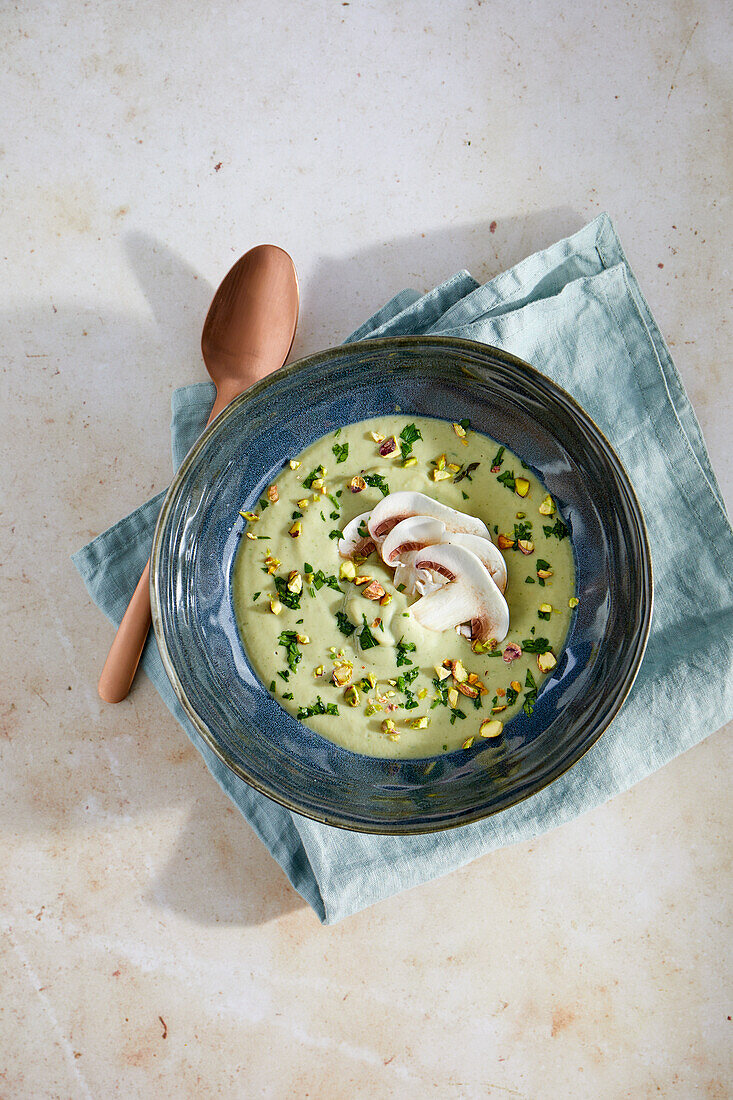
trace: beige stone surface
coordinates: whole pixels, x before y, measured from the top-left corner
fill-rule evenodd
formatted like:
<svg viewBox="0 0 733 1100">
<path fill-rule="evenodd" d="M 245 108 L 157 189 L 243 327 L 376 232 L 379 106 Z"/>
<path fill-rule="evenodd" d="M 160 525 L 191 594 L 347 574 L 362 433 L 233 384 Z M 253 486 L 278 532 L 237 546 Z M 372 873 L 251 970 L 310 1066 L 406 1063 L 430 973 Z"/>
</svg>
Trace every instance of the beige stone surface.
<svg viewBox="0 0 733 1100">
<path fill-rule="evenodd" d="M 168 481 L 171 389 L 203 377 L 197 342 L 212 290 L 237 254 L 266 239 L 288 248 L 301 273 L 302 309 L 296 356 L 336 342 L 403 285 L 426 288 L 464 265 L 483 279 L 609 210 L 691 395 L 730 505 L 733 474 L 729 348 L 730 165 L 726 158 L 731 10 L 723 1 L 585 4 L 325 2 L 57 2 L 2 6 L 2 384 L 3 431 L 0 944 L 0 1097 L 293 1097 L 686 1098 L 731 1096 L 731 742 L 723 730 L 613 802 L 534 842 L 486 856 L 459 873 L 388 901 L 333 928 L 321 927 L 222 793 L 144 677 L 118 708 L 100 704 L 95 683 L 112 634 L 71 569 L 68 554 Z"/>
</svg>

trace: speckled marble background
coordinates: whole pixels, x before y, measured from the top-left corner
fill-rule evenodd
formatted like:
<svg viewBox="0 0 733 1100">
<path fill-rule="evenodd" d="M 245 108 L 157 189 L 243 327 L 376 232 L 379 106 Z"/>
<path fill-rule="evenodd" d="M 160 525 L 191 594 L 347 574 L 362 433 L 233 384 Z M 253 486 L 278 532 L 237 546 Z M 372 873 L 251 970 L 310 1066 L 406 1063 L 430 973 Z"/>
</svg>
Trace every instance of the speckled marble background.
<svg viewBox="0 0 733 1100">
<path fill-rule="evenodd" d="M 3 308 L 2 702 L 0 1097 L 64 1097 L 560 1098 L 730 1097 L 731 1093 L 731 742 L 723 730 L 621 798 L 538 841 L 487 856 L 464 870 L 330 928 L 321 927 L 220 791 L 144 677 L 120 707 L 102 706 L 95 684 L 112 635 L 70 566 L 69 553 L 168 482 L 169 400 L 173 387 L 203 378 L 199 334 L 213 289 L 238 254 L 268 239 L 290 250 L 301 277 L 302 309 L 294 356 L 335 343 L 405 284 L 425 289 L 465 265 L 482 280 L 609 210 L 688 388 L 730 505 L 733 501 L 729 349 L 730 163 L 726 158 L 731 12 L 724 0 L 569 5 L 316 0 L 311 3 L 56 0 L 2 5 Z"/>
</svg>

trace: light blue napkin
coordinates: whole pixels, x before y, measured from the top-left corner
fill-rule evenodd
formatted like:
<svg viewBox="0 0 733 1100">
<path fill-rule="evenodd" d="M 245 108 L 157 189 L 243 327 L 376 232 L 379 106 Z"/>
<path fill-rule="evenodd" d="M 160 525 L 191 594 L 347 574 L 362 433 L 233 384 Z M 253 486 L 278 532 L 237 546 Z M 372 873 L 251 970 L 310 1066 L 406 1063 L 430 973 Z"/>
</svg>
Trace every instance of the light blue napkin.
<svg viewBox="0 0 733 1100">
<path fill-rule="evenodd" d="M 293 814 L 260 795 L 228 771 L 200 739 L 182 711 L 166 678 L 152 634 L 144 652 L 143 667 L 213 774 L 323 923 L 332 923 L 389 896 L 453 870 L 498 847 L 535 837 L 598 805 L 650 774 L 724 724 L 733 713 L 733 536 L 697 421 L 673 363 L 627 261 L 609 217 L 603 214 L 578 233 L 529 258 L 482 286 L 463 271 L 424 296 L 403 290 L 349 338 L 410 334 L 453 335 L 497 345 L 528 361 L 569 391 L 598 423 L 622 459 L 641 501 L 649 531 L 655 576 L 655 608 L 648 650 L 632 693 L 610 728 L 572 769 L 541 792 L 507 811 L 472 825 L 440 834 L 402 838 L 349 833 Z M 94 601 L 115 624 L 120 620 L 149 553 L 162 493 L 79 551 L 73 559 Z M 179 389 L 173 396 L 173 464 L 178 465 L 206 422 L 214 395 L 209 383 Z"/>
</svg>

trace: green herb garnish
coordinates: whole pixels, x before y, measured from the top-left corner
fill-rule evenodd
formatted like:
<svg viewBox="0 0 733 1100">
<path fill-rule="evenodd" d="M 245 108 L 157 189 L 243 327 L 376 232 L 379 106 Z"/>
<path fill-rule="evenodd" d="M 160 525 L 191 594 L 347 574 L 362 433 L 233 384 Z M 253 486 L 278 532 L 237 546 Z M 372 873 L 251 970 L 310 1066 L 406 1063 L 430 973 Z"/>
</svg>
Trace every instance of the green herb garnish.
<svg viewBox="0 0 733 1100">
<path fill-rule="evenodd" d="M 292 592 L 288 588 L 286 579 L 281 577 L 274 577 L 274 581 L 279 599 L 286 607 L 296 610 L 300 609 L 300 603 L 301 593 Z"/>
<path fill-rule="evenodd" d="M 308 707 L 301 707 L 297 713 L 297 718 L 300 720 L 316 715 L 329 714 L 339 716 L 338 706 L 334 703 L 324 704 L 319 694 L 316 702 Z"/>
<path fill-rule="evenodd" d="M 508 707 L 515 703 L 517 698 L 518 698 L 519 692 L 515 689 L 510 686 L 506 690 L 506 703 Z"/>
<path fill-rule="evenodd" d="M 351 636 L 354 632 L 356 628 L 350 621 L 345 613 L 339 610 L 336 615 L 336 619 L 339 630 L 347 637 Z"/>
<path fill-rule="evenodd" d="M 515 477 L 513 471 L 506 471 L 497 477 L 497 481 L 501 483 L 511 491 L 514 492 L 515 488 Z"/>
<path fill-rule="evenodd" d="M 329 539 L 336 539 L 340 540 L 343 536 L 341 531 L 337 529 L 332 529 L 329 533 Z M 332 514 L 332 518 L 334 518 Z"/>
<path fill-rule="evenodd" d="M 530 576 L 528 576 L 525 580 L 526 585 L 527 584 L 532 584 L 536 583 L 535 579 Z"/>
<path fill-rule="evenodd" d="M 500 468 L 503 463 L 503 456 L 505 452 L 505 449 L 502 445 L 492 461 L 492 471 L 495 468 Z"/>
<path fill-rule="evenodd" d="M 260 590 L 253 595 L 253 602 L 256 602 L 259 597 L 261 594 Z"/>
<path fill-rule="evenodd" d="M 390 494 L 390 488 L 384 476 L 379 474 L 364 474 L 364 480 L 368 486 L 378 488 L 385 497 Z"/>
<path fill-rule="evenodd" d="M 523 652 L 538 654 L 543 654 L 552 648 L 547 638 L 541 637 L 537 638 L 526 639 L 522 641 L 521 645 Z"/>
<path fill-rule="evenodd" d="M 323 571 L 319 569 L 318 571 L 312 574 L 312 584 L 317 591 L 325 585 L 340 593 L 342 592 L 338 578 L 334 575 L 325 575 Z M 312 568 L 306 571 L 312 573 Z"/>
<path fill-rule="evenodd" d="M 531 716 L 537 699 L 537 685 L 531 672 L 528 668 L 526 675 L 525 686 L 528 690 L 526 691 L 523 705 L 523 709 L 527 716 Z"/>
<path fill-rule="evenodd" d="M 303 483 L 304 487 L 310 489 L 312 486 L 315 480 L 323 478 L 325 475 L 324 467 L 320 464 L 305 478 Z"/>
<path fill-rule="evenodd" d="M 405 426 L 399 437 L 403 441 L 400 445 L 400 448 L 403 460 L 408 458 L 412 452 L 413 444 L 418 440 L 422 440 L 421 432 L 416 427 L 414 423 Z"/>
<path fill-rule="evenodd" d="M 398 667 L 402 665 L 411 665 L 414 663 L 406 657 L 407 652 L 414 652 L 416 649 L 416 644 L 411 642 L 405 643 L 401 638 L 396 647 L 397 654 L 396 663 Z"/>
<path fill-rule="evenodd" d="M 465 477 L 470 481 L 472 481 L 472 474 L 480 464 L 480 462 L 476 462 L 470 463 L 458 473 L 456 475 L 453 480 L 453 484 L 461 482 Z"/>
<path fill-rule="evenodd" d="M 548 537 L 555 537 L 560 541 L 569 535 L 568 529 L 564 522 L 558 517 L 555 522 L 554 526 L 543 526 L 543 532 Z"/>
<path fill-rule="evenodd" d="M 368 625 L 365 614 L 363 617 L 363 626 L 358 636 L 360 645 L 363 650 L 377 646 L 379 643 L 372 633 Z"/>
<path fill-rule="evenodd" d="M 336 443 L 332 448 L 333 453 L 336 458 L 337 464 L 344 462 L 348 458 L 349 448 L 348 442 L 342 445 Z"/>
<path fill-rule="evenodd" d="M 292 671 L 297 671 L 297 666 L 302 658 L 302 654 L 299 648 L 297 638 L 297 633 L 293 631 L 284 631 L 279 634 L 278 643 L 286 648 L 287 664 Z"/>
</svg>

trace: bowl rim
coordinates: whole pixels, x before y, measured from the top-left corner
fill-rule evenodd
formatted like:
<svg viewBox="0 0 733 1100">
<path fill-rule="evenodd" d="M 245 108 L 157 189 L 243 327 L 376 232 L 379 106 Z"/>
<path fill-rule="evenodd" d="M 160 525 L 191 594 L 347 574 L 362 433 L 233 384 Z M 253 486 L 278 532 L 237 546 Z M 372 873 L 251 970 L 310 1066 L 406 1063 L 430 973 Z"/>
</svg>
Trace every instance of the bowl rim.
<svg viewBox="0 0 733 1100">
<path fill-rule="evenodd" d="M 294 360 L 269 374 L 238 395 L 200 434 L 181 463 L 168 488 L 156 522 L 150 556 L 149 585 L 152 623 L 163 667 L 179 702 L 192 724 L 212 752 L 229 770 L 255 790 L 289 811 L 327 825 L 355 832 L 378 835 L 419 835 L 446 831 L 474 823 L 510 809 L 544 790 L 577 764 L 597 742 L 616 717 L 627 698 L 640 670 L 650 635 L 654 603 L 653 562 L 644 513 L 632 482 L 614 447 L 592 417 L 569 392 L 530 363 L 495 345 L 458 337 L 440 336 L 402 335 L 395 337 L 369 338 L 331 347 Z M 409 823 L 392 822 L 364 824 L 333 813 L 323 813 L 301 806 L 250 774 L 217 740 L 193 707 L 179 678 L 165 640 L 160 602 L 160 560 L 163 530 L 182 482 L 211 437 L 220 432 L 227 421 L 244 404 L 276 381 L 318 362 L 327 362 L 354 350 L 389 351 L 407 350 L 418 344 L 493 357 L 526 371 L 544 386 L 551 385 L 595 431 L 607 449 L 607 456 L 617 468 L 635 514 L 644 568 L 641 578 L 642 618 L 635 641 L 635 652 L 613 703 L 590 740 L 584 741 L 529 790 L 519 792 L 509 804 L 493 808 L 481 806 L 457 819 Z"/>
</svg>

